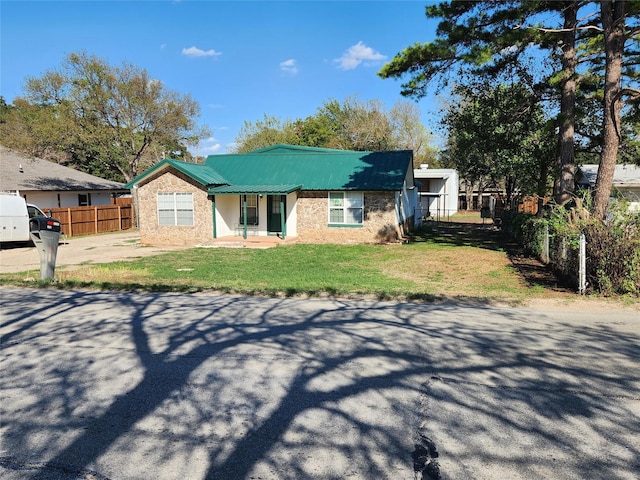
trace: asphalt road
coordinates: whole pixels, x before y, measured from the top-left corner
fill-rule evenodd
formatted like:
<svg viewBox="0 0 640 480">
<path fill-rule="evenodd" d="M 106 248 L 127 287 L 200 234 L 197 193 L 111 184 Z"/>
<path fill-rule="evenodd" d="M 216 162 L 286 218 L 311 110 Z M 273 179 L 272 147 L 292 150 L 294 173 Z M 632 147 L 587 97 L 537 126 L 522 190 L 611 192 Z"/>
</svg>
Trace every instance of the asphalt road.
<svg viewBox="0 0 640 480">
<path fill-rule="evenodd" d="M 0 475 L 3 479 L 172 479 L 513 479 L 637 479 L 640 468 L 640 320 L 637 312 L 581 312 L 443 304 L 437 305 L 333 300 L 271 299 L 234 296 L 116 293 L 2 288 Z"/>
</svg>

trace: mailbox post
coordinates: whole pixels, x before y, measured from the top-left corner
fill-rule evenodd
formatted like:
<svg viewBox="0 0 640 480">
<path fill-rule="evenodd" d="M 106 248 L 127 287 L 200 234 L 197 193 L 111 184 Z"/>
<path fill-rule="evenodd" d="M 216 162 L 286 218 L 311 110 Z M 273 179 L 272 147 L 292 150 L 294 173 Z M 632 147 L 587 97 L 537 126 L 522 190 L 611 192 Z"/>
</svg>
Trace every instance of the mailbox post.
<svg viewBox="0 0 640 480">
<path fill-rule="evenodd" d="M 54 277 L 56 259 L 61 227 L 60 221 L 47 217 L 34 217 L 30 219 L 30 235 L 33 242 L 39 253 L 40 259 L 40 276 L 41 280 L 50 279 Z"/>
</svg>

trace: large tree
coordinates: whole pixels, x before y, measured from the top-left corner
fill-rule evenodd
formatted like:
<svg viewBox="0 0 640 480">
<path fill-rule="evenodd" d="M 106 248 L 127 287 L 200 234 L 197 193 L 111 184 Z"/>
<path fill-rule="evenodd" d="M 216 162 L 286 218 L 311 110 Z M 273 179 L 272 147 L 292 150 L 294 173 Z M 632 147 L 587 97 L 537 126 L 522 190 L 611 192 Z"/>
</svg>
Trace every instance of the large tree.
<svg viewBox="0 0 640 480">
<path fill-rule="evenodd" d="M 455 155 L 452 160 L 466 182 L 486 181 L 505 193 L 503 199 L 508 205 L 516 192 L 545 194 L 552 160 L 553 145 L 548 141 L 548 122 L 534 93 L 526 86 L 520 83 L 494 85 L 486 85 L 475 87 L 457 86 L 454 91 L 457 101 L 451 104 L 443 119 L 449 133 L 448 147 Z"/>
<path fill-rule="evenodd" d="M 419 108 L 414 102 L 398 101 L 392 108 L 389 113 L 393 134 L 395 138 L 394 143 L 398 148 L 412 150 L 414 157 L 414 167 L 418 168 L 423 164 L 438 166 L 439 162 L 437 149 L 432 144 L 433 140 L 433 136 L 421 121 Z"/>
<path fill-rule="evenodd" d="M 297 136 L 295 124 L 289 120 L 283 120 L 277 117 L 265 114 L 262 120 L 254 122 L 245 121 L 234 142 L 235 143 L 234 152 L 239 153 L 248 152 L 276 144 L 284 143 L 296 145 L 300 143 Z"/>
<path fill-rule="evenodd" d="M 46 159 L 58 163 L 65 163 L 69 157 L 72 143 L 71 141 L 75 127 L 73 123 L 66 124 L 58 113 L 59 109 L 51 105 L 35 105 L 22 98 L 16 98 L 12 105 L 4 105 L 0 121 L 0 135 L 1 143 L 6 146 L 30 156 Z"/>
<path fill-rule="evenodd" d="M 197 126 L 199 106 L 190 96 L 167 90 L 160 81 L 152 78 L 147 71 L 126 63 L 118 67 L 109 65 L 105 60 L 83 52 L 70 54 L 59 69 L 46 72 L 43 76 L 28 78 L 26 82 L 26 98 L 14 101 L 15 112 L 13 130 L 21 128 L 29 140 L 27 144 L 46 158 L 62 159 L 82 170 L 111 179 L 128 181 L 149 165 L 161 159 L 161 152 L 174 156 L 188 157 L 187 146 L 194 136 L 203 137 L 209 133 L 207 128 Z"/>
<path fill-rule="evenodd" d="M 433 138 L 420 121 L 419 110 L 415 104 L 404 101 L 399 102 L 389 110 L 378 100 L 363 101 L 354 95 L 345 99 L 342 103 L 332 99 L 327 101 L 312 115 L 304 119 L 286 120 L 267 115 L 261 120 L 254 122 L 246 122 L 236 139 L 236 152 L 244 152 L 278 143 L 362 151 L 375 151 L 399 149 L 408 149 L 413 150 L 416 163 L 434 163 L 436 155 L 434 148 L 429 145 Z"/>
<path fill-rule="evenodd" d="M 527 52 L 547 56 L 553 69 L 541 76 L 540 81 L 556 89 L 559 100 L 557 121 L 558 139 L 555 197 L 560 204 L 566 202 L 572 195 L 574 183 L 574 157 L 576 101 L 580 83 L 588 69 L 579 66 L 595 57 L 603 58 L 604 49 L 593 48 L 598 32 L 596 21 L 597 3 L 580 0 L 540 1 L 453 1 L 426 7 L 427 18 L 441 18 L 435 41 L 423 44 L 416 43 L 394 57 L 378 74 L 384 78 L 410 77 L 403 85 L 402 94 L 419 98 L 425 95 L 429 86 L 437 79 L 446 80 L 453 75 L 461 82 L 477 76 L 509 75 Z M 630 39 L 638 32 L 635 26 L 624 24 L 624 18 L 632 18 L 638 7 L 636 1 L 634 7 L 623 0 L 601 3 L 615 3 L 619 16 L 626 31 L 625 38 Z M 602 147 L 611 156 L 616 157 L 616 146 L 610 142 Z M 603 108 L 610 109 L 611 105 L 607 104 Z M 602 193 L 609 196 L 604 187 Z"/>
<path fill-rule="evenodd" d="M 625 42 L 632 40 L 636 43 L 632 58 L 640 54 L 637 49 L 639 44 L 640 26 L 635 16 L 635 24 L 627 23 L 626 19 L 632 15 L 640 13 L 640 7 L 637 2 L 626 2 L 626 0 L 602 0 L 600 9 L 605 57 L 605 70 L 603 96 L 602 152 L 596 182 L 593 203 L 594 214 L 599 218 L 604 218 L 609 200 L 622 132 L 621 121 L 621 112 L 625 95 L 636 98 L 640 95 L 640 91 L 629 87 L 623 88 L 622 84 L 625 50 Z M 631 63 L 636 67 L 633 74 L 638 80 L 637 63 L 628 61 L 627 67 Z"/>
</svg>

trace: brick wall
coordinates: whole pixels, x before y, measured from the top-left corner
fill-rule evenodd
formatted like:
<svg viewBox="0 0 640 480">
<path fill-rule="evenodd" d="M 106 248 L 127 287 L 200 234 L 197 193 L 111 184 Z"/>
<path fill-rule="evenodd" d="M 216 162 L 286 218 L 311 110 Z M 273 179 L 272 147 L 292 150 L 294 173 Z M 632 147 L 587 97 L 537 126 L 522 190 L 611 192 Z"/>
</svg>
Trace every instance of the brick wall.
<svg viewBox="0 0 640 480">
<path fill-rule="evenodd" d="M 157 245 L 196 245 L 208 242 L 213 238 L 212 206 L 205 189 L 180 172 L 170 171 L 151 178 L 150 181 L 141 186 L 137 189 L 141 243 Z M 157 209 L 157 193 L 193 193 L 194 209 L 194 226 L 158 226 Z"/>
<path fill-rule="evenodd" d="M 297 237 L 300 242 L 318 243 L 352 243 L 394 241 L 400 237 L 400 229 L 396 223 L 395 204 L 395 192 L 364 192 L 364 222 L 362 227 L 328 227 L 328 191 L 315 192 L 307 191 L 298 192 L 297 205 L 298 222 L 297 227 Z"/>
</svg>

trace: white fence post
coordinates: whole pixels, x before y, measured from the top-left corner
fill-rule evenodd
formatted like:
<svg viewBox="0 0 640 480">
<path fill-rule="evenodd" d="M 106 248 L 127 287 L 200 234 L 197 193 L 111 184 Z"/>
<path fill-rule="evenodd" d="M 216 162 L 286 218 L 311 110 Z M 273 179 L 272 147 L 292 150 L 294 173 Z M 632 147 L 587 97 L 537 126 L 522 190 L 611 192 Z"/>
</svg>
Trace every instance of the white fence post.
<svg viewBox="0 0 640 480">
<path fill-rule="evenodd" d="M 585 235 L 581 233 L 579 241 L 579 292 L 581 295 L 585 293 L 586 287 L 586 242 Z"/>
<path fill-rule="evenodd" d="M 544 224 L 544 229 L 543 236 L 544 234 L 543 245 L 543 261 L 546 265 L 550 262 L 549 241 L 549 229 L 548 224 Z"/>
</svg>

